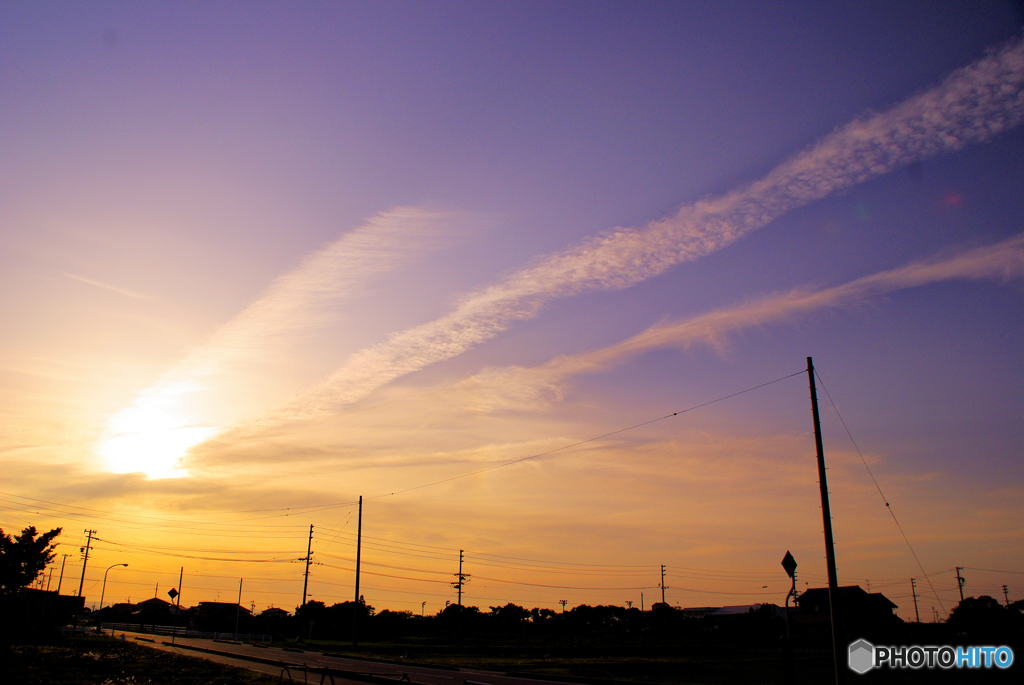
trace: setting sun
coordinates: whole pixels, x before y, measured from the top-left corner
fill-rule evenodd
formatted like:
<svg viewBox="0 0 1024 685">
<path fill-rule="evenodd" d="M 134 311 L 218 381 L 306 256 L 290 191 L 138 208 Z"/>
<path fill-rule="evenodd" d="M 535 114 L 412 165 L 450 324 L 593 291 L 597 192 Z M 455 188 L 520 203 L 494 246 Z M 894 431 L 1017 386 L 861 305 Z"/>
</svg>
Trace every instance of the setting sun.
<svg viewBox="0 0 1024 685">
<path fill-rule="evenodd" d="M 187 475 L 184 469 L 179 468 L 180 461 L 190 448 L 216 433 L 217 428 L 189 425 L 183 420 L 140 400 L 134 405 L 120 412 L 110 419 L 107 433 L 98 448 L 106 469 L 118 473 L 143 473 L 152 478 L 169 478 Z"/>
</svg>

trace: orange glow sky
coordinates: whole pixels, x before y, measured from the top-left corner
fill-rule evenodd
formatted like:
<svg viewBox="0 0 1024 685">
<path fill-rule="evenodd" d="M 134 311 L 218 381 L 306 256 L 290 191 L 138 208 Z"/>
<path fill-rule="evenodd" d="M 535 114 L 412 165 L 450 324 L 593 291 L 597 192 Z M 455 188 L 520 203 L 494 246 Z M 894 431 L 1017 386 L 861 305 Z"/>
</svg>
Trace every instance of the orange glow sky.
<svg viewBox="0 0 1024 685">
<path fill-rule="evenodd" d="M 659 566 L 667 565 L 666 600 L 681 607 L 783 602 L 790 583 L 779 563 L 787 549 L 798 559 L 801 589 L 826 583 L 805 357 L 812 357 L 857 446 L 819 385 L 840 581 L 883 592 L 911 619 L 910 578 L 917 577 L 922 618 L 949 612 L 958 600 L 954 567 L 965 567 L 966 593 L 1020 599 L 1024 555 L 1024 369 L 1020 326 L 1024 318 L 1024 53 L 1016 4 L 905 3 L 749 5 L 744 12 L 679 3 L 356 3 L 316 4 L 5 6 L 0 10 L 0 82 L 5 102 L 0 129 L 0 307 L 5 325 L 0 341 L 0 528 L 63 526 L 51 590 L 67 553 L 62 592 L 77 591 L 86 529 L 98 531 L 82 591 L 94 604 L 109 565 L 108 601 L 165 596 L 185 567 L 183 603 L 234 601 L 242 577 L 244 606 L 293 608 L 300 603 L 308 529 L 314 526 L 310 597 L 330 604 L 353 598 L 357 497 L 364 496 L 362 595 L 376 608 L 435 612 L 456 597 L 450 583 L 465 549 L 468 605 L 641 604 L 661 600 Z"/>
</svg>

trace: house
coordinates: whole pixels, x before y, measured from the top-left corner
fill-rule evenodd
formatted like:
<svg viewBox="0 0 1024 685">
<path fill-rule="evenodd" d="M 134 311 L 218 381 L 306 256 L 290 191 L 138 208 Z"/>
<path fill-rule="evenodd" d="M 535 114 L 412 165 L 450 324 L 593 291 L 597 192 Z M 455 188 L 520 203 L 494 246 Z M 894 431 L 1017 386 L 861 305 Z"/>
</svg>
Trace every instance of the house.
<svg viewBox="0 0 1024 685">
<path fill-rule="evenodd" d="M 244 620 L 250 616 L 250 610 L 236 603 L 220 602 L 200 602 L 194 609 L 192 613 L 195 626 L 201 630 L 208 630 L 228 632 L 234 630 L 237 621 Z"/>
<path fill-rule="evenodd" d="M 259 616 L 262 618 L 273 619 L 282 619 L 290 616 L 289 612 L 280 608 L 275 607 L 271 607 L 261 612 Z"/>
<path fill-rule="evenodd" d="M 855 620 L 884 621 L 894 617 L 893 610 L 899 607 L 881 593 L 869 593 L 855 585 L 836 588 L 839 611 L 844 620 Z M 831 615 L 831 606 L 828 587 L 808 589 L 797 598 L 796 603 L 799 611 L 803 613 Z"/>
<path fill-rule="evenodd" d="M 867 638 L 886 639 L 902 626 L 902 620 L 893 613 L 897 605 L 880 593 L 867 593 L 859 585 L 839 587 L 835 596 L 838 617 L 844 634 Z M 805 634 L 830 632 L 831 616 L 831 607 L 828 588 L 813 588 L 805 591 L 796 600 L 797 610 L 790 614 L 790 627 Z"/>
</svg>

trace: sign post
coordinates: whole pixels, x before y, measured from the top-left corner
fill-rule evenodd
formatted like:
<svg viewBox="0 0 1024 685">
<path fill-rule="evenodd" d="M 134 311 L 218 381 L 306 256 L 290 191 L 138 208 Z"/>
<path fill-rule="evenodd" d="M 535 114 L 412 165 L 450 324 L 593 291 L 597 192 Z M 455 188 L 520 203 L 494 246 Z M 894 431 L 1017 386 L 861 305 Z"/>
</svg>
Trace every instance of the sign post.
<svg viewBox="0 0 1024 685">
<path fill-rule="evenodd" d="M 792 647 L 790 639 L 789 620 L 790 616 L 789 603 L 791 598 L 795 599 L 796 593 L 795 585 L 796 581 L 796 569 L 798 564 L 788 549 L 781 563 L 786 572 L 792 580 L 791 590 L 787 594 L 785 605 L 786 613 L 786 626 L 784 680 L 787 685 L 794 683 L 795 677 L 794 661 Z"/>
</svg>

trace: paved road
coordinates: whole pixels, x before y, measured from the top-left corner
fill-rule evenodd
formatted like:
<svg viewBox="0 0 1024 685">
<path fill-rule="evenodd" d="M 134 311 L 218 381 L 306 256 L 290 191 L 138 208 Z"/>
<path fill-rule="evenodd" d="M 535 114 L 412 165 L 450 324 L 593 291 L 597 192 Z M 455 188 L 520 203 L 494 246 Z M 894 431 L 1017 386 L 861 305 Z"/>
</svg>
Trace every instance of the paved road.
<svg viewBox="0 0 1024 685">
<path fill-rule="evenodd" d="M 314 669 L 331 669 L 335 683 L 347 683 L 351 685 L 364 685 L 368 682 L 408 682 L 423 685 L 565 685 L 555 680 L 537 680 L 509 676 L 503 673 L 473 669 L 451 669 L 404 663 L 396 663 L 327 655 L 317 652 L 275 647 L 257 647 L 253 645 L 229 643 L 197 638 L 175 638 L 176 646 L 170 646 L 168 637 L 117 630 L 118 637 L 124 632 L 126 639 L 135 641 L 144 646 L 205 658 L 214 661 L 268 673 L 278 676 L 286 665 L 293 680 L 297 681 L 301 679 L 314 683 L 320 682 L 321 670 L 314 673 Z M 304 679 L 304 669 L 308 670 Z"/>
</svg>

